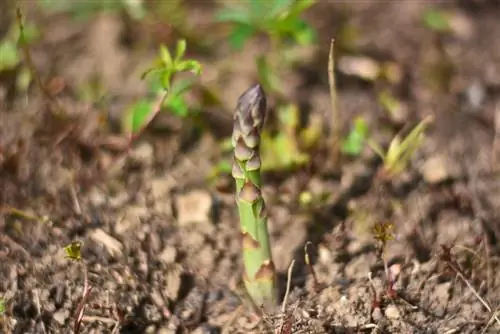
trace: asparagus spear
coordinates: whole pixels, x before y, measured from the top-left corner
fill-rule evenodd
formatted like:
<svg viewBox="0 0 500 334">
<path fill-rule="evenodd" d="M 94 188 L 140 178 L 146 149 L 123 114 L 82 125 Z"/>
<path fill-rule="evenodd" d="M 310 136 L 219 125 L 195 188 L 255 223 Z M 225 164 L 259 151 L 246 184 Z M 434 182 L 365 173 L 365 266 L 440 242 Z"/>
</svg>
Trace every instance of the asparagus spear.
<svg viewBox="0 0 500 334">
<path fill-rule="evenodd" d="M 236 200 L 239 212 L 242 242 L 244 269 L 244 275 L 243 280 L 247 291 L 250 297 L 256 305 L 268 308 L 275 305 L 277 297 L 275 269 L 272 259 L 270 244 L 267 226 L 267 215 L 264 201 L 261 192 L 261 182 L 260 137 L 266 114 L 266 99 L 265 94 L 260 85 L 255 85 L 243 93 L 239 98 L 235 112 L 232 139 L 232 143 L 234 150 L 234 160 L 232 175 L 236 182 Z"/>
</svg>

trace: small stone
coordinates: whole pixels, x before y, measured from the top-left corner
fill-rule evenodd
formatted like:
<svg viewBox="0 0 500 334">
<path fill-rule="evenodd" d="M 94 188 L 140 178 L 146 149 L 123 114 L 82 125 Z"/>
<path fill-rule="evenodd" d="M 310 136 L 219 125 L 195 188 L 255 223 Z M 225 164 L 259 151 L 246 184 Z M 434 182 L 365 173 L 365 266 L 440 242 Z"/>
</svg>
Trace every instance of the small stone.
<svg viewBox="0 0 500 334">
<path fill-rule="evenodd" d="M 385 312 L 384 312 L 386 317 L 391 320 L 396 320 L 400 318 L 400 313 L 398 308 L 394 305 L 389 305 L 385 308 Z"/>
<path fill-rule="evenodd" d="M 123 247 L 120 241 L 112 237 L 103 230 L 101 229 L 97 229 L 93 231 L 89 234 L 90 239 L 99 244 L 103 245 L 107 251 L 111 256 L 117 257 L 122 255 Z"/>
<path fill-rule="evenodd" d="M 152 145 L 150 143 L 146 142 L 141 142 L 143 143 L 138 144 L 132 151 L 129 157 L 133 163 L 144 166 L 150 166 L 153 164 L 154 160 L 154 149 Z"/>
<path fill-rule="evenodd" d="M 177 264 L 167 270 L 165 277 L 165 286 L 163 290 L 163 295 L 170 299 L 174 301 L 176 300 L 181 286 L 182 280 L 182 267 Z"/>
<path fill-rule="evenodd" d="M 132 231 L 141 225 L 141 221 L 149 216 L 149 212 L 147 208 L 143 206 L 129 206 L 125 208 L 124 213 L 122 217 L 118 222 L 115 227 L 115 231 L 118 235 L 122 236 Z"/>
<path fill-rule="evenodd" d="M 379 76 L 381 69 L 379 63 L 372 59 L 367 57 L 359 56 L 340 56 L 338 67 L 340 71 L 347 75 L 355 76 L 360 78 L 364 80 L 371 81 L 375 80 Z"/>
<path fill-rule="evenodd" d="M 212 196 L 208 192 L 201 190 L 192 190 L 194 191 L 179 195 L 175 201 L 177 213 L 177 218 L 179 225 L 186 225 L 194 223 L 205 223 L 210 221 L 210 219 L 213 201 Z"/>
<path fill-rule="evenodd" d="M 174 263 L 177 255 L 177 251 L 175 247 L 171 246 L 166 246 L 162 252 L 160 253 L 159 257 L 158 257 L 160 261 L 164 262 L 166 264 L 170 264 Z"/>
<path fill-rule="evenodd" d="M 425 181 L 429 184 L 437 184 L 447 180 L 451 178 L 456 175 L 456 170 L 452 170 L 454 169 L 444 156 L 440 155 L 438 155 L 427 158 L 423 165 L 421 166 L 420 171 Z"/>
<path fill-rule="evenodd" d="M 64 326 L 66 322 L 70 315 L 70 312 L 67 310 L 63 309 L 58 311 L 53 314 L 53 318 L 59 325 Z"/>
<path fill-rule="evenodd" d="M 378 307 L 377 307 L 373 310 L 372 315 L 373 320 L 377 322 L 381 320 L 382 316 L 381 309 Z"/>
</svg>

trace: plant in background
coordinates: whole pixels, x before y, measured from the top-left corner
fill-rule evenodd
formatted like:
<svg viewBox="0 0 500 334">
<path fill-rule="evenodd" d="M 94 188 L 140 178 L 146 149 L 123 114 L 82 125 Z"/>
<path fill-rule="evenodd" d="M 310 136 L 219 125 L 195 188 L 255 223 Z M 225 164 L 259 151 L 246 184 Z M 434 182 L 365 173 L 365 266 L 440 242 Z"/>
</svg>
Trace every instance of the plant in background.
<svg viewBox="0 0 500 334">
<path fill-rule="evenodd" d="M 161 110 L 167 110 L 181 117 L 186 117 L 189 113 L 189 108 L 185 99 L 185 94 L 193 87 L 193 80 L 188 79 L 178 80 L 174 80 L 179 73 L 186 72 L 190 72 L 198 76 L 201 72 L 201 66 L 199 62 L 189 59 L 184 59 L 187 45 L 186 40 L 180 40 L 177 43 L 174 57 L 164 45 L 160 45 L 160 55 L 155 62 L 154 66 L 143 73 L 142 78 L 150 77 L 150 88 L 151 92 L 154 97 L 150 99 L 145 98 L 138 101 L 130 107 L 123 121 L 124 130 L 132 136 L 137 136 L 152 120 L 157 113 Z"/>
<path fill-rule="evenodd" d="M 137 20 L 143 19 L 146 15 L 146 11 L 142 0 L 112 0 L 90 1 L 72 1 L 50 0 L 39 0 L 39 4 L 45 11 L 57 13 L 64 12 L 69 13 L 78 19 L 86 19 L 92 15 L 101 12 L 115 12 L 124 10 L 133 18 Z"/>
<path fill-rule="evenodd" d="M 36 40 L 39 36 L 39 32 L 36 26 L 32 24 L 24 24 L 21 31 L 19 24 L 13 24 L 3 39 L 0 40 L 0 73 L 6 71 L 15 70 L 22 63 L 22 50 L 18 49 L 18 44 L 24 44 L 26 45 Z M 16 79 L 16 85 L 18 89 L 23 90 L 27 89 L 31 81 L 32 77 L 28 66 L 24 65 L 20 67 L 20 71 Z"/>
<path fill-rule="evenodd" d="M 368 125 L 365 119 L 361 117 L 357 117 L 354 121 L 353 127 L 346 138 L 344 140 L 341 147 L 342 153 L 355 156 L 359 155 L 362 151 L 368 136 Z"/>
<path fill-rule="evenodd" d="M 221 9 L 217 14 L 216 19 L 220 22 L 230 23 L 234 26 L 228 38 L 229 44 L 236 49 L 241 49 L 249 39 L 258 34 L 263 34 L 267 35 L 271 43 L 270 55 L 265 54 L 257 58 L 256 62 L 259 78 L 265 88 L 274 92 L 279 91 L 279 67 L 289 62 L 287 57 L 287 47 L 290 42 L 301 45 L 308 45 L 316 39 L 316 34 L 313 28 L 300 18 L 304 11 L 312 6 L 317 1 L 313 0 L 248 0 L 243 3 Z"/>
<path fill-rule="evenodd" d="M 368 141 L 368 145 L 383 159 L 382 175 L 388 177 L 395 176 L 403 172 L 406 168 L 412 156 L 421 145 L 424 139 L 424 133 L 428 126 L 432 121 L 432 116 L 428 116 L 416 125 L 410 133 L 403 139 L 398 134 L 392 139 L 386 152 L 385 153 L 379 145 L 370 140 Z"/>
<path fill-rule="evenodd" d="M 267 215 L 264 201 L 261 191 L 262 184 L 261 179 L 261 161 L 260 152 L 261 136 L 266 114 L 266 98 L 261 87 L 257 85 L 249 89 L 240 96 L 235 112 L 232 139 L 232 144 L 234 151 L 234 161 L 232 173 L 236 183 L 236 200 L 239 212 L 242 243 L 244 270 L 243 280 L 248 294 L 256 306 L 263 306 L 267 308 L 274 306 L 277 302 L 276 275 L 271 253 L 271 249 L 267 225 Z"/>
</svg>

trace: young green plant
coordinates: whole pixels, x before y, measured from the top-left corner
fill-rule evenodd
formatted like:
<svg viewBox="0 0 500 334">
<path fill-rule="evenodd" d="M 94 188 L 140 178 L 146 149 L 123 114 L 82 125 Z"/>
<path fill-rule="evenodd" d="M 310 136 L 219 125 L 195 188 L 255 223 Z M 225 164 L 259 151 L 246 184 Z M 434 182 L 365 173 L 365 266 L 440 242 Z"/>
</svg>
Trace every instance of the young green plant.
<svg viewBox="0 0 500 334">
<path fill-rule="evenodd" d="M 380 146 L 371 140 L 368 140 L 368 144 L 380 157 L 383 161 L 382 175 L 388 177 L 395 176 L 403 172 L 406 168 L 412 156 L 421 145 L 424 139 L 424 133 L 427 128 L 434 118 L 432 116 L 428 116 L 416 125 L 410 133 L 402 140 L 400 135 L 396 135 L 392 140 L 386 152 L 384 152 Z"/>
<path fill-rule="evenodd" d="M 236 183 L 236 200 L 239 212 L 242 243 L 244 270 L 243 281 L 249 295 L 256 306 L 262 306 L 267 309 L 274 306 L 277 301 L 277 295 L 275 269 L 272 257 L 269 236 L 267 226 L 267 215 L 264 201 L 261 191 L 262 184 L 261 179 L 261 165 L 260 150 L 261 134 L 266 114 L 266 99 L 265 94 L 260 85 L 255 85 L 243 93 L 239 98 L 235 112 L 232 139 L 232 143 L 234 151 L 234 161 L 232 173 Z"/>
<path fill-rule="evenodd" d="M 248 0 L 234 5 L 225 7 L 218 12 L 216 16 L 217 21 L 231 24 L 233 28 L 228 37 L 229 45 L 238 51 L 254 36 L 261 34 L 267 35 L 271 45 L 270 51 L 256 57 L 256 63 L 259 80 L 267 91 L 279 92 L 281 84 L 279 70 L 284 64 L 289 64 L 287 55 L 290 55 L 288 45 L 290 41 L 299 45 L 310 45 L 316 38 L 315 30 L 305 21 L 300 17 L 304 11 L 314 5 L 316 0 Z"/>
<path fill-rule="evenodd" d="M 151 77 L 150 88 L 154 97 L 153 99 L 141 99 L 131 106 L 129 111 L 126 115 L 123 126 L 126 132 L 130 134 L 131 138 L 138 136 L 160 110 L 164 109 L 168 110 L 181 117 L 186 117 L 189 110 L 184 98 L 185 93 L 192 88 L 193 81 L 188 79 L 179 80 L 175 80 L 176 76 L 182 72 L 190 72 L 198 76 L 201 72 L 201 64 L 195 60 L 188 59 L 184 59 L 187 45 L 186 40 L 179 40 L 177 43 L 174 56 L 172 55 L 167 47 L 163 45 L 160 46 L 160 55 L 154 64 L 154 66 L 143 73 L 142 78 Z"/>
</svg>

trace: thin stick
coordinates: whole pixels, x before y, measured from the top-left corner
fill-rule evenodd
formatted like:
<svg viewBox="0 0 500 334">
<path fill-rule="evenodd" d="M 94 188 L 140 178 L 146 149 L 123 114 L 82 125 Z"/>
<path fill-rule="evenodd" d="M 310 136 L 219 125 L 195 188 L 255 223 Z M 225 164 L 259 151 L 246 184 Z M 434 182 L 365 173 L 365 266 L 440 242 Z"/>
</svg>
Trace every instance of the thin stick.
<svg viewBox="0 0 500 334">
<path fill-rule="evenodd" d="M 51 106 L 53 114 L 59 117 L 64 116 L 64 110 L 57 101 L 51 94 L 43 83 L 37 70 L 33 62 L 30 50 L 25 39 L 24 30 L 23 15 L 20 8 L 18 6 L 16 13 L 17 23 L 19 27 L 20 31 L 19 43 L 21 47 L 28 68 L 35 81 L 42 93 L 49 102 Z"/>
<path fill-rule="evenodd" d="M 285 295 L 282 303 L 281 310 L 284 313 L 286 310 L 286 306 L 290 289 L 291 285 L 291 279 L 293 267 L 295 263 L 295 259 L 294 261 L 293 259 L 288 269 L 287 278 L 287 283 Z"/>
<path fill-rule="evenodd" d="M 320 285 L 315 271 L 310 261 L 310 259 L 308 251 L 308 246 L 313 244 L 309 241 L 307 241 L 304 246 L 305 260 L 307 266 L 313 278 L 314 286 L 316 291 L 318 290 Z"/>
<path fill-rule="evenodd" d="M 335 77 L 334 72 L 335 67 L 334 60 L 334 39 L 332 39 L 330 45 L 328 65 L 328 75 L 330 96 L 331 106 L 331 142 L 331 146 L 334 156 L 335 161 L 337 160 L 339 151 L 338 142 L 340 138 L 341 125 L 342 125 L 339 112 L 337 100 L 337 90 Z"/>
<path fill-rule="evenodd" d="M 75 313 L 74 329 L 74 333 L 76 334 L 80 333 L 80 329 L 83 318 L 85 307 L 90 296 L 90 293 L 92 289 L 92 286 L 90 286 L 88 278 L 88 270 L 85 263 L 82 262 L 84 277 L 84 286 L 82 296 L 82 298 L 79 304 Z"/>
<path fill-rule="evenodd" d="M 488 304 L 479 294 L 466 278 L 464 277 L 460 271 L 456 270 L 457 275 L 462 279 L 471 291 L 489 312 L 493 314 L 492 319 L 493 317 L 500 326 L 500 320 L 496 314 L 497 313 L 493 313 L 492 310 L 490 306 Z"/>
</svg>

